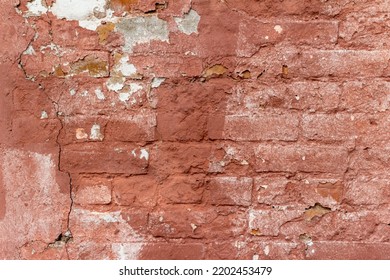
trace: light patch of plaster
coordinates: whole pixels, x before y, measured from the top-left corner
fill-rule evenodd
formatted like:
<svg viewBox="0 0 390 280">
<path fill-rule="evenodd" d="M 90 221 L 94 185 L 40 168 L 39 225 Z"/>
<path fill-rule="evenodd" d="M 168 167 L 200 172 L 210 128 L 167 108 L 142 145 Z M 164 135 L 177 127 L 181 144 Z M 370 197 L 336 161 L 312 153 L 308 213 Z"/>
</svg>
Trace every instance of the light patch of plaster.
<svg viewBox="0 0 390 280">
<path fill-rule="evenodd" d="M 57 18 L 71 20 L 77 20 L 80 26 L 86 29 L 95 31 L 103 22 L 114 22 L 118 19 L 113 16 L 113 11 L 109 9 L 106 9 L 107 4 L 107 0 L 90 0 L 86 1 L 68 0 L 57 0 L 53 5 L 50 10 Z"/>
<path fill-rule="evenodd" d="M 168 24 L 165 20 L 160 19 L 155 15 L 147 17 L 143 16 L 139 17 L 125 18 L 121 19 L 116 25 L 116 30 L 124 36 L 125 40 L 125 44 L 123 48 L 124 52 L 132 52 L 134 47 L 138 44 L 144 43 L 148 43 L 154 40 L 169 42 L 169 35 Z"/>
<path fill-rule="evenodd" d="M 193 33 L 198 33 L 198 25 L 200 20 L 200 16 L 199 15 L 195 10 L 191 9 L 188 14 L 185 14 L 183 18 L 177 17 L 174 18 L 178 28 L 181 32 L 186 34 L 189 35 Z"/>
<path fill-rule="evenodd" d="M 144 159 L 143 158 L 148 161 L 149 157 L 149 154 L 147 150 L 145 149 L 141 149 L 140 159 Z"/>
<path fill-rule="evenodd" d="M 40 16 L 48 11 L 48 10 L 44 2 L 44 0 L 33 0 L 35 1 L 28 2 L 26 6 L 27 6 L 28 11 L 26 14 L 27 17 L 32 16 Z"/>
<path fill-rule="evenodd" d="M 114 91 L 117 92 L 123 89 L 126 79 L 123 77 L 116 77 L 112 76 L 106 83 L 106 86 L 108 90 Z"/>
<path fill-rule="evenodd" d="M 121 92 L 118 97 L 120 101 L 125 102 L 125 103 L 130 100 L 130 99 L 133 95 L 135 93 L 143 89 L 144 88 L 140 85 L 136 83 L 130 83 L 129 87 L 130 87 L 129 91 L 127 92 Z M 134 97 L 131 102 L 132 104 L 136 104 L 137 102 L 137 101 Z"/>
<path fill-rule="evenodd" d="M 134 76 L 137 72 L 137 70 L 133 64 L 129 63 L 129 58 L 127 57 L 123 57 L 119 60 L 119 64 L 114 67 L 114 71 L 118 71 L 119 72 L 124 76 L 129 77 Z"/>
<path fill-rule="evenodd" d="M 113 252 L 116 254 L 116 259 L 119 260 L 137 260 L 138 258 L 139 253 L 144 245 L 141 243 L 125 243 L 127 244 L 119 243 L 113 243 L 111 247 Z"/>
<path fill-rule="evenodd" d="M 100 100 L 105 100 L 105 96 L 101 89 L 99 88 L 97 89 L 95 89 L 95 93 L 96 97 Z"/>
<path fill-rule="evenodd" d="M 279 25 L 275 25 L 274 28 L 275 31 L 280 34 L 281 33 L 283 32 L 283 28 Z"/>
<path fill-rule="evenodd" d="M 99 124 L 95 124 L 91 127 L 90 138 L 92 140 L 102 141 L 104 139 L 104 135 L 101 132 L 101 128 Z"/>
<path fill-rule="evenodd" d="M 25 244 L 34 240 L 39 240 L 47 244 L 53 241 L 63 229 L 63 222 L 69 211 L 70 202 L 69 193 L 61 192 L 60 187 L 56 181 L 58 169 L 55 159 L 55 155 L 46 154 L 42 154 L 13 149 L 0 150 L 0 177 L 4 177 L 2 181 L 5 192 L 5 203 L 4 201 L 5 212 L 4 216 L 0 221 L 0 236 L 1 258 L 8 259 L 20 259 L 19 249 Z"/>
<path fill-rule="evenodd" d="M 153 79 L 151 85 L 152 88 L 158 88 L 165 80 L 165 78 L 156 77 L 154 78 Z"/>
<path fill-rule="evenodd" d="M 48 115 L 46 111 L 42 111 L 41 114 L 40 120 L 41 119 L 47 119 L 48 117 Z"/>
<path fill-rule="evenodd" d="M 25 55 L 36 55 L 36 53 L 34 49 L 30 44 L 27 49 L 22 53 Z"/>
</svg>

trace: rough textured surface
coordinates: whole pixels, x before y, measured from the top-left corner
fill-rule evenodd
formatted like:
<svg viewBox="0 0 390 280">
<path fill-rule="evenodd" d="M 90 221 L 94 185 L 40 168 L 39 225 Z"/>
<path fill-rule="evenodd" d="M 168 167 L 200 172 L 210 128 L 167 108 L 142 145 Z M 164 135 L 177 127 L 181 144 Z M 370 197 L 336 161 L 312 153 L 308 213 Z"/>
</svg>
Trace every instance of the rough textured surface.
<svg viewBox="0 0 390 280">
<path fill-rule="evenodd" d="M 389 1 L 313 0 L 308 1 L 240 0 L 101 0 L 81 1 L 59 0 L 1 0 L 0 92 L 0 259 L 390 259 L 390 133 L 390 90 Z"/>
</svg>

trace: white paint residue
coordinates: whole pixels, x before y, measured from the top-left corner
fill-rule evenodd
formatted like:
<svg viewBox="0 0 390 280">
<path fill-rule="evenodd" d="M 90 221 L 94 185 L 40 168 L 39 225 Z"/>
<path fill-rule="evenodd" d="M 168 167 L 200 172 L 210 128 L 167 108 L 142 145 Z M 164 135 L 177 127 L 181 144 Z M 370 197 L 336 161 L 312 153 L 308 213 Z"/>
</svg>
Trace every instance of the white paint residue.
<svg viewBox="0 0 390 280">
<path fill-rule="evenodd" d="M 28 2 L 26 6 L 27 6 L 28 11 L 26 15 L 29 16 L 39 16 L 47 12 L 48 10 L 46 6 L 44 5 L 44 1 L 42 0 L 33 0 L 35 1 Z"/>
<path fill-rule="evenodd" d="M 152 88 L 158 88 L 165 80 L 165 78 L 162 78 L 157 77 L 153 78 L 151 85 Z"/>
<path fill-rule="evenodd" d="M 112 251 L 117 254 L 116 255 L 118 260 L 137 260 L 138 258 L 139 253 L 144 245 L 141 243 L 125 243 L 127 244 L 119 243 L 115 243 L 111 245 Z"/>
<path fill-rule="evenodd" d="M 46 111 L 42 111 L 41 114 L 40 120 L 41 119 L 47 119 L 48 117 L 48 115 Z"/>
<path fill-rule="evenodd" d="M 85 20 L 94 17 L 94 13 L 99 12 L 104 13 L 105 11 L 106 0 L 87 0 L 82 1 L 78 0 L 57 0 L 53 5 L 51 9 L 52 13 L 59 18 L 64 18 L 70 20 Z"/>
<path fill-rule="evenodd" d="M 127 102 L 130 98 L 130 93 L 126 92 L 119 93 L 119 97 L 118 95 L 120 101 L 125 102 Z"/>
<path fill-rule="evenodd" d="M 184 33 L 188 35 L 192 34 L 193 33 L 198 33 L 198 25 L 200 20 L 200 16 L 199 15 L 196 11 L 191 9 L 188 14 L 185 14 L 183 18 L 177 17 L 174 18 L 179 30 Z"/>
<path fill-rule="evenodd" d="M 279 25 L 275 25 L 274 28 L 275 31 L 280 34 L 281 32 L 282 34 L 283 28 Z"/>
<path fill-rule="evenodd" d="M 126 52 L 132 52 L 133 48 L 138 44 L 144 43 L 148 43 L 154 40 L 164 41 L 169 42 L 169 36 L 168 23 L 154 15 L 152 16 L 144 16 L 128 18 L 123 18 L 118 22 L 116 26 L 116 30 L 124 36 L 125 40 L 125 45 L 122 49 Z"/>
<path fill-rule="evenodd" d="M 99 100 L 105 100 L 105 96 L 101 89 L 99 88 L 95 90 L 95 94 Z"/>
<path fill-rule="evenodd" d="M 147 150 L 145 149 L 141 149 L 140 159 L 141 159 L 145 158 L 143 159 L 148 160 L 149 158 L 149 154 Z"/>
<path fill-rule="evenodd" d="M 137 72 L 137 70 L 133 64 L 129 63 L 129 58 L 127 57 L 123 57 L 119 60 L 119 64 L 113 70 L 120 71 L 123 76 L 129 77 L 135 75 Z"/>
<path fill-rule="evenodd" d="M 270 249 L 268 245 L 266 245 L 263 251 L 266 256 L 268 256 L 270 252 Z"/>
<path fill-rule="evenodd" d="M 106 83 L 107 89 L 111 90 L 116 92 L 122 90 L 124 86 L 124 84 L 126 80 L 124 77 L 111 77 Z"/>
<path fill-rule="evenodd" d="M 36 55 L 36 53 L 34 49 L 30 44 L 27 49 L 22 53 L 25 55 Z"/>
<path fill-rule="evenodd" d="M 102 141 L 104 139 L 104 135 L 101 133 L 101 129 L 99 124 L 94 124 L 91 128 L 90 139 L 93 140 Z"/>
</svg>

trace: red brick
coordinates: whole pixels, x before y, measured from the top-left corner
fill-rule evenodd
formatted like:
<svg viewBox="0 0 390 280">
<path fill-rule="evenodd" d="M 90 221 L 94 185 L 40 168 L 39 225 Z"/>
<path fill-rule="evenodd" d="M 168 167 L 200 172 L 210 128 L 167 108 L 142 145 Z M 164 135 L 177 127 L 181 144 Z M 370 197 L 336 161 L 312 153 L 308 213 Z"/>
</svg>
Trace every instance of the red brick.
<svg viewBox="0 0 390 280">
<path fill-rule="evenodd" d="M 13 137 L 12 141 L 16 144 L 27 143 L 33 144 L 42 143 L 55 143 L 58 134 L 61 126 L 60 120 L 56 119 L 41 119 L 34 116 L 21 116 L 19 117 L 14 117 L 12 123 L 12 129 Z"/>
<path fill-rule="evenodd" d="M 345 202 L 351 205 L 361 206 L 362 205 L 374 205 L 389 204 L 390 200 L 390 179 L 386 177 L 370 176 L 360 176 L 347 183 L 344 198 L 345 196 Z"/>
<path fill-rule="evenodd" d="M 145 141 L 153 141 L 156 139 L 155 130 L 157 124 L 156 119 L 155 113 L 146 111 L 143 111 L 137 114 L 124 116 L 122 117 L 110 118 L 107 124 L 106 131 L 106 139 L 110 141 L 136 142 Z"/>
<path fill-rule="evenodd" d="M 204 243 L 188 243 L 184 244 L 172 243 L 146 243 L 142 248 L 139 258 L 141 260 L 199 260 L 204 259 L 205 252 Z"/>
<path fill-rule="evenodd" d="M 322 241 L 320 242 L 315 242 L 314 245 L 307 250 L 307 259 L 332 260 L 386 260 L 390 259 L 390 244 L 381 242 L 380 243 L 362 242 L 344 242 Z"/>
<path fill-rule="evenodd" d="M 172 176 L 165 180 L 159 189 L 161 198 L 163 202 L 170 204 L 198 204 L 202 202 L 203 195 L 204 191 L 204 175 L 192 176 L 178 176 Z"/>
<path fill-rule="evenodd" d="M 353 140 L 361 138 L 364 131 L 366 127 L 370 125 L 368 121 L 365 116 L 353 114 L 307 114 L 303 116 L 302 126 L 303 132 L 303 136 L 310 140 L 323 141 L 328 142 Z"/>
<path fill-rule="evenodd" d="M 253 182 L 252 178 L 244 177 L 246 178 L 226 177 L 218 177 L 210 179 L 208 188 L 210 192 L 210 203 L 213 205 L 227 205 L 250 206 L 251 204 L 252 188 Z"/>
<path fill-rule="evenodd" d="M 146 174 L 149 160 L 148 152 L 148 149 L 139 147 L 134 145 L 116 144 L 109 145 L 102 143 L 85 143 L 83 144 L 74 144 L 63 147 L 61 154 L 61 170 L 65 170 L 72 173 L 102 173 L 125 174 Z"/>
<path fill-rule="evenodd" d="M 280 228 L 282 225 L 299 217 L 303 215 L 303 211 L 295 210 L 290 210 L 288 211 L 280 209 L 280 210 L 274 209 L 276 210 L 249 210 L 249 220 L 248 233 L 254 236 L 278 236 L 280 232 Z"/>
<path fill-rule="evenodd" d="M 335 112 L 339 107 L 339 101 L 341 93 L 341 88 L 338 83 L 332 82 L 304 81 L 306 82 L 294 82 L 287 84 L 284 83 L 268 85 L 254 85 L 253 83 L 237 85 L 234 89 L 233 93 L 229 98 L 226 110 L 229 115 L 252 114 L 259 114 L 266 115 L 265 110 L 279 111 L 284 112 L 284 109 L 294 109 L 306 111 L 325 112 Z M 349 109 L 343 107 L 343 109 Z"/>
<path fill-rule="evenodd" d="M 73 202 L 77 204 L 84 205 L 103 205 L 111 203 L 111 193 L 112 189 L 111 185 L 111 181 L 103 177 L 101 178 L 93 176 L 95 177 L 80 177 L 72 179 L 72 186 L 74 187 Z"/>
<path fill-rule="evenodd" d="M 162 112 L 158 113 L 157 118 L 158 125 L 157 129 L 160 136 L 162 140 L 177 141 L 200 141 L 205 137 L 206 133 L 207 117 L 204 113 L 195 111 L 190 113 L 178 112 Z M 187 128 L 191 127 L 191 129 Z"/>
<path fill-rule="evenodd" d="M 341 174 L 346 171 L 348 164 L 348 153 L 345 148 L 332 146 L 313 146 L 291 145 L 287 146 L 275 145 L 258 145 L 255 150 L 256 158 L 256 172 L 263 172 L 271 171 L 276 172 L 315 172 Z"/>
<path fill-rule="evenodd" d="M 115 178 L 112 183 L 113 185 L 113 196 L 116 204 L 123 206 L 146 207 L 152 207 L 156 205 L 156 201 L 157 195 L 156 191 L 158 186 L 156 180 L 148 176 L 132 176 L 134 177 L 122 178 Z"/>
<path fill-rule="evenodd" d="M 247 17 L 241 20 L 238 41 L 238 55 L 243 56 L 250 56 L 256 53 L 260 47 L 281 43 L 303 45 L 319 46 L 322 48 L 328 48 L 336 44 L 338 33 L 338 23 L 335 21 L 287 21 L 283 20 L 267 21 L 255 19 L 252 17 Z M 256 33 L 252 31 L 256 29 Z"/>
<path fill-rule="evenodd" d="M 347 15 L 340 23 L 339 44 L 344 48 L 369 49 L 387 49 L 389 40 L 390 39 L 385 31 L 388 23 L 387 18 L 385 13 L 378 14 L 377 16 L 372 16 L 368 17 L 363 15 L 359 15 L 352 13 Z"/>
<path fill-rule="evenodd" d="M 247 221 L 245 213 L 237 211 L 237 209 L 230 208 L 218 211 L 209 208 L 189 207 L 171 206 L 171 207 L 152 212 L 149 216 L 149 228 L 151 233 L 154 237 L 175 238 L 221 238 L 223 235 L 223 238 L 236 237 L 245 233 L 247 226 Z"/>
<path fill-rule="evenodd" d="M 388 95 L 389 90 L 390 92 L 390 83 L 386 81 L 375 79 L 371 79 L 368 81 L 364 80 L 358 81 L 347 81 L 343 84 L 340 99 L 340 107 L 347 111 L 352 112 L 364 112 L 371 113 L 384 112 L 388 110 L 390 105 L 390 101 Z"/>
<path fill-rule="evenodd" d="M 291 209 L 304 208 L 308 205 L 314 205 L 315 203 L 319 203 L 324 206 L 330 207 L 340 204 L 343 198 L 344 187 L 341 175 L 339 179 L 331 178 L 312 178 L 310 175 L 309 178 L 300 180 L 300 181 L 288 179 L 285 177 L 265 176 L 263 177 L 256 177 L 254 181 L 254 186 L 257 202 L 262 204 L 285 207 L 287 206 Z"/>
<path fill-rule="evenodd" d="M 250 141 L 269 140 L 292 141 L 296 141 L 298 137 L 298 128 L 299 120 L 297 115 L 289 114 L 275 115 L 277 114 L 260 114 L 258 115 L 230 115 L 225 117 L 223 138 L 226 139 L 238 141 Z"/>
<path fill-rule="evenodd" d="M 175 142 L 177 143 L 157 143 L 150 150 L 150 169 L 158 171 L 160 176 L 166 176 L 166 174 L 176 174 L 180 173 L 191 174 L 202 173 L 208 170 L 210 150 L 212 145 L 204 143 L 184 144 Z"/>
</svg>

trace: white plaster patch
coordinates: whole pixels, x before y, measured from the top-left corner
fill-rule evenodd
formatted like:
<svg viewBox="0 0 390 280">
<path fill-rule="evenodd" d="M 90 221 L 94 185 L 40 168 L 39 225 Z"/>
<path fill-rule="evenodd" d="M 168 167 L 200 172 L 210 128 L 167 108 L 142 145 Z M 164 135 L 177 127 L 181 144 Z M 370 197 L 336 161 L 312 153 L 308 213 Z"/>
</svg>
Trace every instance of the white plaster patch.
<svg viewBox="0 0 390 280">
<path fill-rule="evenodd" d="M 283 32 L 283 28 L 279 25 L 275 25 L 274 28 L 275 31 L 280 34 L 281 33 Z"/>
<path fill-rule="evenodd" d="M 268 245 L 265 246 L 263 251 L 266 256 L 268 256 L 270 252 L 270 249 Z"/>
<path fill-rule="evenodd" d="M 137 70 L 133 64 L 129 63 L 129 58 L 127 57 L 123 57 L 119 60 L 119 64 L 114 67 L 114 70 L 117 71 L 121 72 L 122 75 L 128 77 L 130 77 L 136 74 L 137 72 Z"/>
<path fill-rule="evenodd" d="M 153 79 L 151 85 L 152 88 L 158 88 L 165 80 L 165 78 L 156 77 L 154 78 Z"/>
<path fill-rule="evenodd" d="M 40 120 L 41 119 L 47 119 L 48 117 L 48 115 L 46 111 L 42 111 L 41 114 Z"/>
<path fill-rule="evenodd" d="M 27 49 L 22 53 L 25 55 L 36 55 L 36 53 L 34 49 L 30 44 Z"/>
<path fill-rule="evenodd" d="M 139 253 L 144 245 L 141 243 L 113 243 L 111 247 L 113 252 L 115 253 L 118 260 L 137 260 L 138 258 Z"/>
<path fill-rule="evenodd" d="M 85 1 L 75 0 L 56 0 L 51 9 L 52 13 L 59 18 L 64 18 L 68 20 L 84 20 L 90 18 L 94 16 L 94 12 L 104 12 L 105 10 L 106 0 L 89 0 Z"/>
<path fill-rule="evenodd" d="M 106 83 L 107 89 L 111 90 L 116 92 L 122 90 L 124 86 L 124 84 L 126 80 L 124 77 L 111 77 Z"/>
<path fill-rule="evenodd" d="M 200 20 L 200 16 L 199 15 L 195 10 L 191 9 L 188 14 L 185 14 L 183 18 L 177 17 L 174 18 L 179 30 L 183 33 L 189 35 L 193 33 L 198 33 L 198 25 Z"/>
<path fill-rule="evenodd" d="M 169 35 L 168 24 L 165 20 L 160 19 L 155 15 L 147 17 L 143 16 L 140 17 L 126 18 L 121 19 L 116 25 L 116 30 L 124 35 L 125 40 L 125 44 L 123 48 L 124 52 L 132 52 L 134 47 L 138 44 L 144 43 L 148 43 L 154 40 L 169 42 Z"/>
<path fill-rule="evenodd" d="M 95 89 L 95 93 L 96 97 L 100 100 L 105 100 L 105 96 L 101 89 L 99 88 L 97 89 Z"/>
<path fill-rule="evenodd" d="M 101 128 L 99 124 L 95 124 L 91 127 L 90 138 L 92 140 L 102 141 L 104 139 L 104 135 L 101 132 Z"/>
<path fill-rule="evenodd" d="M 143 159 L 148 160 L 149 158 L 149 154 L 147 150 L 145 149 L 141 149 L 140 159 L 141 159 L 145 158 Z"/>
<path fill-rule="evenodd" d="M 44 0 L 33 0 L 35 1 L 28 2 L 26 6 L 27 6 L 28 11 L 26 15 L 27 17 L 30 16 L 39 16 L 47 12 L 48 10 L 44 2 Z"/>
</svg>

